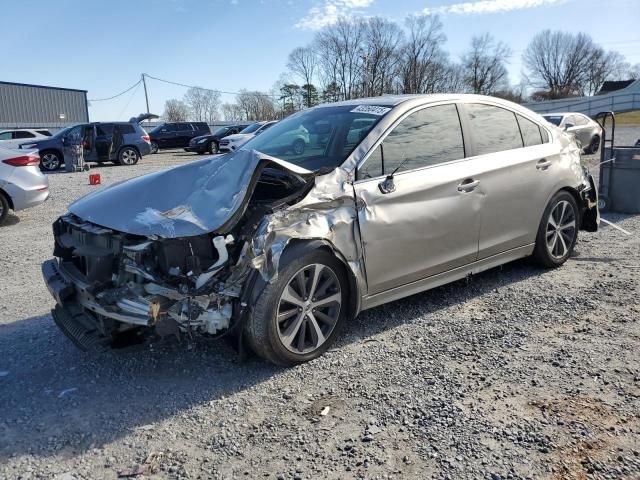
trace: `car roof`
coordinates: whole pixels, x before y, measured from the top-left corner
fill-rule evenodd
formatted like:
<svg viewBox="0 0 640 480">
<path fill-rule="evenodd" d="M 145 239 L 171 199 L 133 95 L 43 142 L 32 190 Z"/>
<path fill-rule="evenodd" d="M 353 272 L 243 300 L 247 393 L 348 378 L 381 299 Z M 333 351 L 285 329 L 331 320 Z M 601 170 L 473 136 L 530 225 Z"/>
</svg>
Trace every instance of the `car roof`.
<svg viewBox="0 0 640 480">
<path fill-rule="evenodd" d="M 588 117 L 588 116 L 582 113 L 578 112 L 555 112 L 551 113 L 545 113 L 540 115 L 545 116 L 561 116 L 574 115 L 578 115 L 586 117 Z"/>
</svg>

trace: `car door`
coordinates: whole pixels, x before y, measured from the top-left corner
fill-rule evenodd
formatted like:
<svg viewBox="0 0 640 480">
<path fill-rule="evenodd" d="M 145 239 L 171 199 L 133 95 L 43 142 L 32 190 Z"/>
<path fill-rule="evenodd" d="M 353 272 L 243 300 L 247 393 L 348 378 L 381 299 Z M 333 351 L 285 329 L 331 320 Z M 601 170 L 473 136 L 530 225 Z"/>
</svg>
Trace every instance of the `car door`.
<svg viewBox="0 0 640 480">
<path fill-rule="evenodd" d="M 157 140 L 160 148 L 170 148 L 175 146 L 176 126 L 178 124 L 171 123 L 167 123 L 160 131 Z"/>
<path fill-rule="evenodd" d="M 95 142 L 97 159 L 100 161 L 108 161 L 112 140 L 112 136 L 114 124 L 102 124 L 96 125 L 96 138 Z"/>
<path fill-rule="evenodd" d="M 534 243 L 540 220 L 554 184 L 553 175 L 559 158 L 552 143 L 542 143 L 547 137 L 536 122 L 512 111 L 495 105 L 476 103 L 462 104 L 462 110 L 467 116 L 473 147 L 474 158 L 484 166 L 478 176 L 485 200 L 479 239 L 478 260 Z"/>
<path fill-rule="evenodd" d="M 363 247 L 369 296 L 471 263 L 476 260 L 483 195 L 477 191 L 476 177 L 480 172 L 478 163 L 465 158 L 465 145 L 456 104 L 446 104 L 418 109 L 410 113 L 400 120 L 358 169 L 354 185 L 359 224 Z M 393 173 L 391 180 L 384 179 Z"/>
</svg>

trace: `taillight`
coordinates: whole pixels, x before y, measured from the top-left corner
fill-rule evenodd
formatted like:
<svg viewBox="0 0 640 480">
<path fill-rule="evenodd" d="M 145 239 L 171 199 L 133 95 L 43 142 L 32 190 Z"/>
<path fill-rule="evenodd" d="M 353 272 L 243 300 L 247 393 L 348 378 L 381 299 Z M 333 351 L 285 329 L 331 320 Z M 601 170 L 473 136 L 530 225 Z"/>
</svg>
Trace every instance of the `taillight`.
<svg viewBox="0 0 640 480">
<path fill-rule="evenodd" d="M 143 141 L 144 141 L 148 143 L 150 142 L 150 136 L 146 135 L 141 137 Z"/>
<path fill-rule="evenodd" d="M 21 156 L 4 160 L 2 162 L 12 166 L 19 167 L 23 166 L 38 165 L 40 162 L 40 158 L 35 155 L 24 155 L 26 156 Z"/>
</svg>

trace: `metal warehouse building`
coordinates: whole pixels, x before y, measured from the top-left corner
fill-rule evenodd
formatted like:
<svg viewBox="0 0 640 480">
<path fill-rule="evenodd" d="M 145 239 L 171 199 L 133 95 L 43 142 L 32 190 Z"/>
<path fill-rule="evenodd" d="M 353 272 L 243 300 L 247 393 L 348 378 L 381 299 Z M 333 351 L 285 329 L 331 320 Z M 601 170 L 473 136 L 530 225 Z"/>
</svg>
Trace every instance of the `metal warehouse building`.
<svg viewBox="0 0 640 480">
<path fill-rule="evenodd" d="M 87 90 L 83 90 L 5 82 L 0 81 L 0 129 L 11 128 L 49 128 L 56 129 L 77 123 L 88 122 Z"/>
</svg>

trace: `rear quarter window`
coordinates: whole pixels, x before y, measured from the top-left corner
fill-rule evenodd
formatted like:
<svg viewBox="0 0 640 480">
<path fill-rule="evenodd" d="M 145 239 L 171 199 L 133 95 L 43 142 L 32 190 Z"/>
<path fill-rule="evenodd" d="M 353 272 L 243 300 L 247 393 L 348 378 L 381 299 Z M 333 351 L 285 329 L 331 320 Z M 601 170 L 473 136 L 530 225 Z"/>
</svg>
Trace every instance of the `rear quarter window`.
<svg viewBox="0 0 640 480">
<path fill-rule="evenodd" d="M 517 119 L 520 129 L 525 147 L 537 145 L 543 143 L 541 129 L 536 123 L 521 116 L 517 114 Z"/>
</svg>

